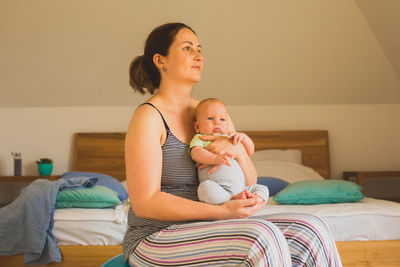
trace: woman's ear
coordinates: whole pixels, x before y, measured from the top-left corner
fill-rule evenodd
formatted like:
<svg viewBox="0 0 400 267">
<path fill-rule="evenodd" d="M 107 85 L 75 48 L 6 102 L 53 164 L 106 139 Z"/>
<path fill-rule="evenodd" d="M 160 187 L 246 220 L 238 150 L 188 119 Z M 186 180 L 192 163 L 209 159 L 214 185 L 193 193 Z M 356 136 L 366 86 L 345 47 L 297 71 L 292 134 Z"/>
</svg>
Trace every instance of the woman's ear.
<svg viewBox="0 0 400 267">
<path fill-rule="evenodd" d="M 164 57 L 161 55 L 157 53 L 153 55 L 153 62 L 157 68 L 161 71 L 164 65 Z"/>
</svg>

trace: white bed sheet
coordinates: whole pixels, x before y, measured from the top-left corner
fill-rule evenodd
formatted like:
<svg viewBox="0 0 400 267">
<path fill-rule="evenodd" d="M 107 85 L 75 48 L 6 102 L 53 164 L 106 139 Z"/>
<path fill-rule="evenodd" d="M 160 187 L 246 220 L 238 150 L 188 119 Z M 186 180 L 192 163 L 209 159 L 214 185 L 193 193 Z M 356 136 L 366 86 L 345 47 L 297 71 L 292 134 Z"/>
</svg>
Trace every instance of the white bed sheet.
<svg viewBox="0 0 400 267">
<path fill-rule="evenodd" d="M 340 241 L 389 240 L 400 239 L 400 203 L 369 198 L 366 198 L 357 203 L 333 204 L 311 205 L 279 205 L 270 198 L 267 205 L 254 216 L 258 216 L 281 213 L 310 213 L 324 218 L 329 225 L 335 240 Z M 58 245 L 117 245 L 121 244 L 127 227 L 127 217 L 129 204 L 122 204 L 115 209 L 64 209 L 56 210 L 55 215 L 55 222 L 53 232 L 58 241 Z"/>
<path fill-rule="evenodd" d="M 370 198 L 366 198 L 356 203 L 327 204 L 315 205 L 278 205 L 271 197 L 268 202 L 255 216 L 258 216 L 281 213 L 307 213 L 316 215 L 324 218 L 329 225 L 335 240 L 336 241 L 355 241 L 378 240 L 391 240 L 400 239 L 400 203 L 389 201 Z"/>
<path fill-rule="evenodd" d="M 113 209 L 56 209 L 54 217 L 55 222 L 54 224 L 53 233 L 57 240 L 59 245 L 121 245 L 127 228 L 127 216 L 129 208 L 129 204 L 122 204 Z"/>
</svg>

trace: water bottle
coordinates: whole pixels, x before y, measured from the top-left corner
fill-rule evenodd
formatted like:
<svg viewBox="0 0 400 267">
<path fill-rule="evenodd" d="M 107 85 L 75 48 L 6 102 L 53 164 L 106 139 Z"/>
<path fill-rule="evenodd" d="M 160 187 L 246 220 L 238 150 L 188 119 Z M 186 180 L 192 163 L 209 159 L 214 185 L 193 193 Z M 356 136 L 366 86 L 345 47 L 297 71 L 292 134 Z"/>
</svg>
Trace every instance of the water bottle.
<svg viewBox="0 0 400 267">
<path fill-rule="evenodd" d="M 22 162 L 21 153 L 15 152 L 15 153 L 13 152 L 12 154 L 14 158 L 14 176 L 21 176 L 22 174 Z"/>
</svg>

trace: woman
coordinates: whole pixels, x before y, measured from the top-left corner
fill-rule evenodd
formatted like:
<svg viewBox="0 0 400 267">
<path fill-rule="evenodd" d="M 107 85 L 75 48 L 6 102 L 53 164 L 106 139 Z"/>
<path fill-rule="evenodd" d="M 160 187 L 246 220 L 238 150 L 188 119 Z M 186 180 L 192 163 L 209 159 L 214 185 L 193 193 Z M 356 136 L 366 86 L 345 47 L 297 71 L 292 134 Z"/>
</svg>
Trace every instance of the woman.
<svg viewBox="0 0 400 267">
<path fill-rule="evenodd" d="M 160 26 L 153 30 L 146 41 L 144 55 L 135 58 L 130 67 L 130 83 L 133 88 L 142 93 L 148 92 L 154 95 L 147 101 L 136 109 L 128 129 L 125 143 L 126 171 L 131 207 L 128 218 L 129 225 L 123 244 L 124 253 L 131 266 L 220 266 L 224 265 L 237 266 L 290 266 L 294 265 L 311 266 L 342 266 L 334 243 L 328 229 L 323 221 L 313 216 L 305 215 L 278 215 L 255 219 L 247 219 L 265 204 L 260 198 L 234 199 L 217 206 L 200 202 L 197 198 L 198 181 L 196 168 L 188 152 L 188 145 L 194 134 L 193 125 L 193 114 L 198 102 L 190 96 L 192 88 L 200 80 L 203 63 L 200 44 L 194 31 L 186 25 L 179 23 L 171 23 Z M 256 172 L 245 150 L 241 144 L 234 145 L 223 137 L 208 137 L 213 143 L 206 147 L 216 154 L 228 152 L 234 156 L 242 168 L 248 186 L 256 182 Z"/>
</svg>

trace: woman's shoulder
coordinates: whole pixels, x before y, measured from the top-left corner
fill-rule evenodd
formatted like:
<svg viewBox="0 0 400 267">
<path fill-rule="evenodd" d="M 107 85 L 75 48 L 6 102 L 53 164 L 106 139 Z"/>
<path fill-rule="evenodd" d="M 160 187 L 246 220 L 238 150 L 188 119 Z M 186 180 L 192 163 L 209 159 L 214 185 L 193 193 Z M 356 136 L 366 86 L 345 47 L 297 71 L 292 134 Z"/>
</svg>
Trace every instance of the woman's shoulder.
<svg viewBox="0 0 400 267">
<path fill-rule="evenodd" d="M 130 125 L 128 130 L 140 128 L 142 129 L 153 130 L 157 129 L 162 130 L 163 123 L 160 115 L 156 108 L 150 105 L 146 104 L 142 104 L 136 108 L 132 117 Z"/>
</svg>

